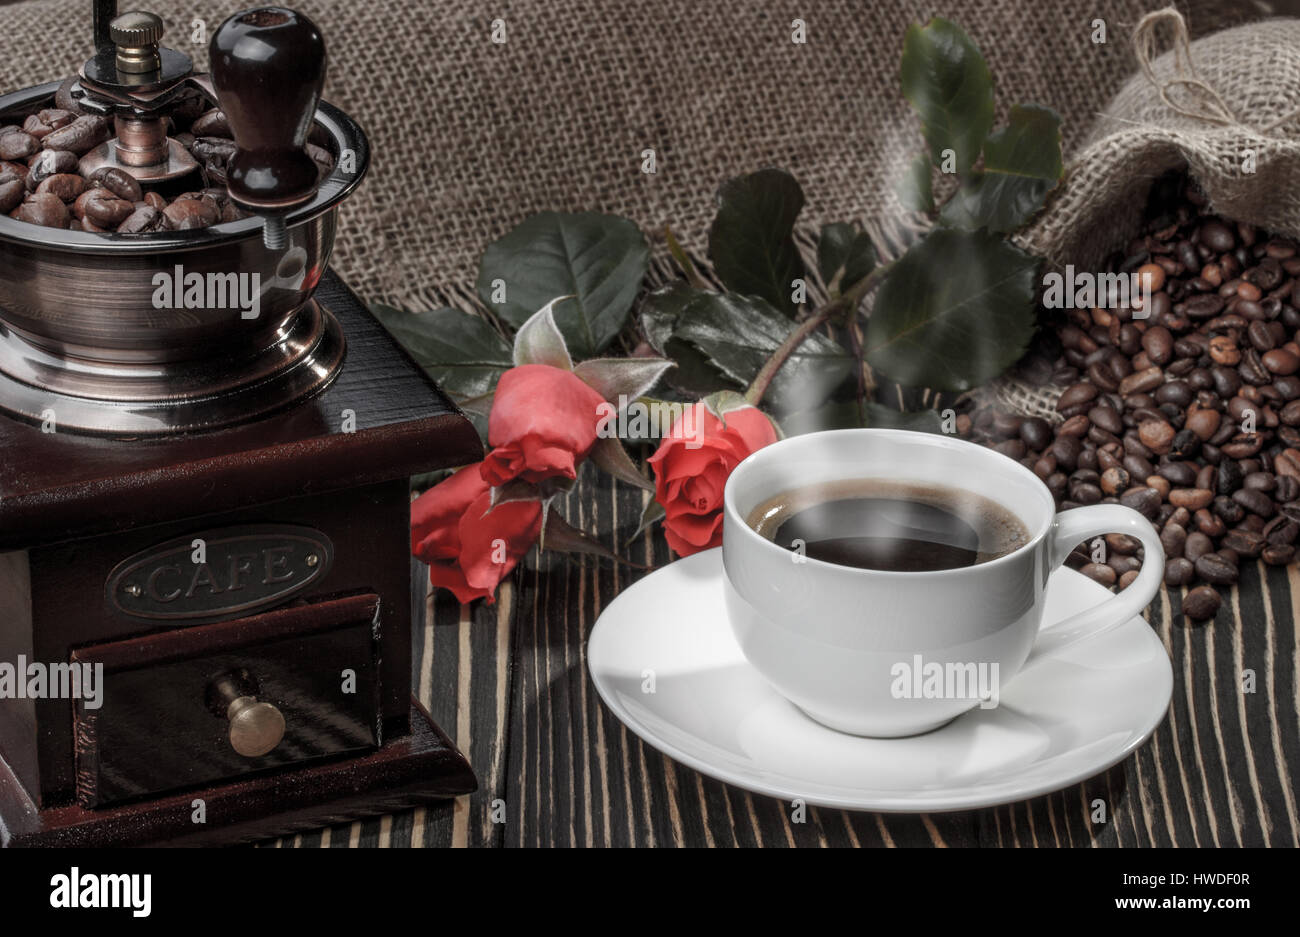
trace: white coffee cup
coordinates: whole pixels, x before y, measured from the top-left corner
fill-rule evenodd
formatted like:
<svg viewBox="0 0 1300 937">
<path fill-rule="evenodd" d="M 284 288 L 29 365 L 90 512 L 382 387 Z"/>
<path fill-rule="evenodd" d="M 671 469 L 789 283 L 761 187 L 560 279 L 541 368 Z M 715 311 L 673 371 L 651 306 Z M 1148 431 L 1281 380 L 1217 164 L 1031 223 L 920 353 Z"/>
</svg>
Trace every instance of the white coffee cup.
<svg viewBox="0 0 1300 937">
<path fill-rule="evenodd" d="M 1045 484 L 1021 464 L 989 449 L 948 436 L 883 429 L 832 430 L 789 438 L 757 451 L 735 468 L 726 483 L 723 552 L 727 606 L 732 628 L 748 661 L 782 694 L 818 722 L 846 733 L 877 737 L 907 736 L 935 729 L 989 698 L 915 692 L 917 667 L 932 676 L 943 671 L 974 691 L 976 674 L 992 675 L 1000 686 L 1013 678 L 1030 660 L 1113 628 L 1141 613 L 1159 589 L 1164 569 L 1163 549 L 1153 526 L 1138 512 L 1119 505 L 1093 505 L 1059 513 Z M 870 478 L 954 487 L 988 498 L 1017 516 L 1029 534 L 1028 542 L 1004 556 L 971 566 L 938 571 L 894 572 L 837 565 L 805 556 L 760 535 L 746 523 L 753 510 L 770 498 L 811 484 Z M 1047 579 L 1077 544 L 1111 532 L 1135 536 L 1145 549 L 1142 570 L 1126 590 L 1061 622 L 1042 624 Z"/>
</svg>

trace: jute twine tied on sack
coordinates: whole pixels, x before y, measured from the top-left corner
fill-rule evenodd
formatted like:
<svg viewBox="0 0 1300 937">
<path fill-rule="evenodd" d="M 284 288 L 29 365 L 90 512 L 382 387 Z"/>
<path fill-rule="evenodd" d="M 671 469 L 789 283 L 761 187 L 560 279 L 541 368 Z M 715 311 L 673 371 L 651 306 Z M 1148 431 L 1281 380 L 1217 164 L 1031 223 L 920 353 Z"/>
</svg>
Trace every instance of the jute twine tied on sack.
<svg viewBox="0 0 1300 937">
<path fill-rule="evenodd" d="M 1276 19 L 1221 31 L 1192 42 L 1183 15 L 1171 7 L 1145 14 L 1135 27 L 1132 43 L 1139 69 L 1101 114 L 1044 212 L 1019 241 L 1058 269 L 1072 263 L 1076 270 L 1101 271 L 1108 256 L 1140 233 L 1149 186 L 1168 170 L 1185 169 L 1207 197 L 1210 212 L 1285 236 L 1300 237 L 1300 19 Z M 1064 387 L 1031 383 L 1012 372 L 979 391 L 978 401 L 1009 411 L 1059 421 L 1054 404 Z M 1172 48 L 1160 55 L 1160 31 L 1166 25 L 1172 33 Z M 1254 173 L 1244 171 L 1247 150 L 1254 152 Z"/>
<path fill-rule="evenodd" d="M 1185 20 L 1175 8 L 1169 7 L 1145 15 L 1135 28 L 1133 39 L 1134 51 L 1143 75 L 1157 91 L 1162 102 L 1171 110 L 1185 117 L 1222 126 L 1239 126 L 1250 132 L 1254 128 L 1239 118 L 1219 93 L 1199 75 L 1192 60 L 1191 44 Z M 1152 63 L 1159 53 L 1157 31 L 1161 23 L 1169 23 L 1173 30 L 1173 76 L 1163 80 L 1156 72 Z M 1260 133 L 1267 134 L 1279 129 L 1286 123 L 1300 116 L 1300 107 L 1296 107 L 1281 117 L 1259 128 Z M 1184 89 L 1193 100 L 1182 103 L 1175 101 L 1172 91 L 1177 88 Z"/>
</svg>

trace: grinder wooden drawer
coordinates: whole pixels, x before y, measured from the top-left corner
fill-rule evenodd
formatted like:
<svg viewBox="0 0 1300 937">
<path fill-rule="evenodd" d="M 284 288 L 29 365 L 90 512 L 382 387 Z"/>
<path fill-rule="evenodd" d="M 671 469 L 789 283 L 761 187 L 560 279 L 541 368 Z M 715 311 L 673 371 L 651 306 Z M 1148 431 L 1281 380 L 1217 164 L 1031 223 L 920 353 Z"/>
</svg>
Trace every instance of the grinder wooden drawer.
<svg viewBox="0 0 1300 937">
<path fill-rule="evenodd" d="M 77 799 L 87 807 L 228 779 L 317 759 L 371 750 L 380 743 L 378 652 L 379 597 L 367 594 L 284 608 L 243 619 L 187 628 L 76 649 L 72 661 L 102 665 L 102 705 L 96 709 L 78 701 L 75 730 Z M 251 742 L 263 748 L 273 745 L 266 754 L 240 754 L 235 745 L 248 751 Z"/>
</svg>

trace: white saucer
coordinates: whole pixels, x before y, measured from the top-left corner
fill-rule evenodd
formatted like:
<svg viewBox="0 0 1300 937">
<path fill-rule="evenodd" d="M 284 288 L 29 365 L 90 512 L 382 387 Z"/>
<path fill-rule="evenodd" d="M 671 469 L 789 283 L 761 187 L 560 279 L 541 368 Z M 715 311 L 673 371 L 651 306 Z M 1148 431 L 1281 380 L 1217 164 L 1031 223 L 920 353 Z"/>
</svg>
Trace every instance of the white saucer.
<svg viewBox="0 0 1300 937">
<path fill-rule="evenodd" d="M 1064 788 L 1106 770 L 1139 748 L 1165 717 L 1172 694 L 1172 670 L 1165 648 L 1147 623 L 1138 617 L 1107 633 L 1063 649 L 1003 686 L 998 708 L 971 711 L 933 733 L 901 739 L 866 739 L 838 733 L 811 720 L 769 686 L 742 656 L 727 621 L 723 597 L 721 549 L 714 549 L 669 564 L 624 590 L 604 611 L 592 630 L 587 649 L 588 667 L 597 690 L 615 715 L 644 741 L 674 759 L 709 776 L 761 794 L 828 807 L 893 812 L 927 812 L 981 808 L 1025 799 Z M 1045 617 L 1051 622 L 1110 597 L 1109 591 L 1073 570 L 1060 569 L 1049 580 Z M 653 674 L 654 693 L 642 692 Z"/>
</svg>

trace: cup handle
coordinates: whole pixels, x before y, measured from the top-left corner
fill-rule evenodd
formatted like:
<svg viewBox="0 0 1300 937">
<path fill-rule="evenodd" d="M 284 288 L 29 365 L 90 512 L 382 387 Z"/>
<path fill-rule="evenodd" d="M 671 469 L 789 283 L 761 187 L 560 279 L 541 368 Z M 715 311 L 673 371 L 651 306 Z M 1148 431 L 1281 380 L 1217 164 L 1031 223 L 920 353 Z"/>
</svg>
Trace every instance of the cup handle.
<svg viewBox="0 0 1300 937">
<path fill-rule="evenodd" d="M 1101 603 L 1040 630 L 1024 667 L 1029 667 L 1039 660 L 1075 643 L 1104 633 L 1140 614 L 1155 596 L 1163 579 L 1165 563 L 1162 545 L 1153 524 L 1135 510 L 1119 505 L 1106 504 L 1081 507 L 1056 514 L 1051 532 L 1050 563 L 1052 571 L 1062 564 L 1076 545 L 1093 537 L 1110 533 L 1122 533 L 1138 538 L 1144 549 L 1144 560 L 1138 576 L 1126 589 Z"/>
</svg>

